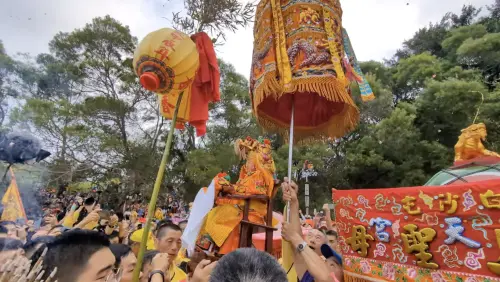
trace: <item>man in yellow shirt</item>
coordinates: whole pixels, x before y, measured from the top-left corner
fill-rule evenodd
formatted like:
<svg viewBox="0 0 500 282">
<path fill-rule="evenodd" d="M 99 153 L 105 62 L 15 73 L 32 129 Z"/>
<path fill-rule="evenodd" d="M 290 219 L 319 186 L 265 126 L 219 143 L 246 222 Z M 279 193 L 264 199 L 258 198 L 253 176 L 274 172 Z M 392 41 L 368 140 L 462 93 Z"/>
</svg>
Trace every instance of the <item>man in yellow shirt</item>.
<svg viewBox="0 0 500 282">
<path fill-rule="evenodd" d="M 83 206 L 80 206 L 80 208 L 76 209 L 76 203 L 74 203 L 70 211 L 63 220 L 63 226 L 69 228 L 73 228 L 75 224 L 79 224 L 81 228 L 83 229 L 92 230 L 97 226 L 99 218 L 95 220 L 89 220 L 95 218 L 91 218 L 87 217 L 96 209 L 96 203 L 94 198 L 90 197 L 84 201 Z M 85 219 L 87 220 L 86 224 L 80 224 Z"/>
<path fill-rule="evenodd" d="M 177 266 L 175 262 L 176 259 L 182 244 L 181 240 L 182 232 L 179 226 L 174 224 L 170 222 L 160 222 L 156 228 L 155 239 L 155 244 L 156 248 L 160 253 L 164 253 L 168 254 L 170 265 L 168 269 L 168 273 L 164 273 L 169 278 L 171 282 L 179 282 L 185 280 L 187 277 L 186 273 Z"/>
</svg>

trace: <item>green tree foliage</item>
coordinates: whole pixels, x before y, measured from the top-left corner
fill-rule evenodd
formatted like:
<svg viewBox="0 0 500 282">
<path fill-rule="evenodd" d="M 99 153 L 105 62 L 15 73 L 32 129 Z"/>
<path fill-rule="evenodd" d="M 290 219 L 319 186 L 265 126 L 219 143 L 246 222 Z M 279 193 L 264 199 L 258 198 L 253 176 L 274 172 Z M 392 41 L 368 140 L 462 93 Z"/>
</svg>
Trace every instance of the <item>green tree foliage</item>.
<svg viewBox="0 0 500 282">
<path fill-rule="evenodd" d="M 347 151 L 347 162 L 349 166 L 346 173 L 350 181 L 357 184 L 354 188 L 365 188 L 410 186 L 419 183 L 423 183 L 439 169 L 446 166 L 451 156 L 450 152 L 443 146 L 436 142 L 431 142 L 421 139 L 420 133 L 414 124 L 415 116 L 413 105 L 403 104 L 392 112 L 390 116 L 373 127 L 371 134 L 353 143 Z"/>
<path fill-rule="evenodd" d="M 255 8 L 253 3 L 248 3 L 244 4 L 237 0 L 218 0 L 214 1 L 200 0 L 184 0 L 184 13 L 178 12 L 173 13 L 172 20 L 176 28 L 190 34 L 192 34 L 203 31 L 213 36 L 213 40 L 216 44 L 225 41 L 227 31 L 235 32 L 240 27 L 245 27 L 253 20 Z"/>
<path fill-rule="evenodd" d="M 500 150 L 500 90 L 496 87 L 500 74 L 500 0 L 496 1 L 479 14 L 481 7 L 464 6 L 460 14 L 447 13 L 440 21 L 418 31 L 404 43 L 392 59 L 384 62 L 369 61 L 360 64 L 377 98 L 368 102 L 361 102 L 358 86 L 351 87 L 353 97 L 360 110 L 360 123 L 354 131 L 336 140 L 294 147 L 293 171 L 298 173 L 306 160 L 313 163 L 317 176 L 307 179 L 310 185 L 311 209 L 318 208 L 330 199 L 332 186 L 338 189 L 376 188 L 422 185 L 436 172 L 453 164 L 453 148 L 461 129 L 471 124 L 478 113 L 476 122 L 485 122 L 489 134 L 484 146 L 493 150 Z M 159 113 L 155 96 L 141 88 L 131 67 L 131 57 L 137 42 L 127 27 L 109 17 L 95 19 L 84 27 L 68 33 L 58 33 L 50 43 L 50 54 L 40 54 L 33 63 L 27 60 L 13 61 L 0 47 L 0 100 L 16 77 L 23 102 L 11 114 L 11 124 L 31 129 L 53 148 L 54 157 L 48 167 L 53 173 L 52 181 L 103 183 L 103 199 L 112 199 L 124 194 L 141 193 L 146 196 L 152 188 L 169 123 Z M 264 136 L 272 140 L 278 178 L 287 176 L 288 147 L 280 137 L 261 132 L 252 116 L 248 90 L 248 81 L 228 62 L 219 61 L 221 73 L 221 102 L 210 106 L 210 116 L 205 137 L 196 137 L 194 128 L 187 126 L 185 130 L 176 132 L 163 192 L 176 192 L 189 200 L 219 172 L 227 171 L 235 182 L 242 163 L 233 152 L 233 142 L 239 138 Z M 229 1 L 211 5 L 190 0 L 186 2 L 187 13 L 174 15 L 174 24 L 189 33 L 205 30 L 215 38 L 222 37 L 226 29 L 233 31 L 250 20 L 253 7 Z M 299 185 L 304 187 L 305 179 L 298 179 Z M 119 183 L 108 182 L 118 177 Z"/>
<path fill-rule="evenodd" d="M 0 126 L 2 126 L 4 122 L 7 113 L 6 108 L 7 110 L 7 100 L 10 96 L 14 98 L 18 96 L 18 94 L 12 84 L 12 74 L 14 70 L 14 61 L 7 55 L 2 42 L 0 39 Z"/>
</svg>

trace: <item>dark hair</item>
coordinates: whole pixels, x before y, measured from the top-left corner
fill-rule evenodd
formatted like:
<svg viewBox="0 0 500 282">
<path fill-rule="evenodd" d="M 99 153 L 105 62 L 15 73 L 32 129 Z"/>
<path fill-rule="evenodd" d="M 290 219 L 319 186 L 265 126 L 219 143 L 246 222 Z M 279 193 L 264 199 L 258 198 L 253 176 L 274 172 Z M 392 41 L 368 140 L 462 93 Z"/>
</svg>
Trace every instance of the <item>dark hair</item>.
<svg viewBox="0 0 500 282">
<path fill-rule="evenodd" d="M 127 256 L 132 251 L 130 247 L 126 245 L 122 244 L 111 244 L 110 247 L 111 252 L 112 252 L 115 257 L 116 260 L 115 265 L 119 266 L 118 265 L 122 262 L 121 261 L 122 258 Z"/>
<path fill-rule="evenodd" d="M 59 282 L 73 281 L 77 280 L 77 278 L 85 268 L 91 256 L 103 248 L 109 247 L 110 243 L 106 236 L 98 232 L 86 230 L 73 230 L 64 233 L 58 237 L 52 242 L 47 244 L 48 250 L 43 263 L 45 271 L 48 275 L 56 266 L 58 268 L 56 276 Z"/>
<path fill-rule="evenodd" d="M 45 244 L 53 242 L 55 239 L 55 237 L 51 236 L 40 236 L 28 242 L 25 245 L 24 243 L 23 249 L 27 252 L 34 248 L 36 245 L 41 244 Z"/>
<path fill-rule="evenodd" d="M 131 239 L 133 232 L 130 232 L 128 235 L 128 241 L 127 239 L 128 245 L 128 246 L 132 246 L 134 243 L 138 243 L 136 242 L 135 242 L 132 240 Z"/>
<path fill-rule="evenodd" d="M 181 228 L 177 225 L 169 221 L 160 221 L 160 222 L 157 226 L 155 234 L 157 238 L 161 238 L 165 236 L 168 230 L 172 230 L 182 232 Z"/>
<path fill-rule="evenodd" d="M 336 231 L 332 230 L 328 230 L 326 233 L 326 235 L 331 236 L 335 236 L 333 237 L 338 238 L 338 233 Z"/>
<path fill-rule="evenodd" d="M 116 214 L 119 220 L 119 222 L 123 221 L 124 217 L 124 216 L 123 212 L 118 212 L 114 213 Z"/>
<path fill-rule="evenodd" d="M 23 247 L 23 244 L 21 240 L 10 238 L 0 238 L 0 251 L 8 251 L 20 249 Z"/>
<path fill-rule="evenodd" d="M 8 230 L 5 226 L 1 225 L 0 226 L 0 234 L 4 234 L 2 233 L 7 234 L 8 232 Z"/>
<path fill-rule="evenodd" d="M 87 198 L 84 202 L 84 205 L 89 206 L 89 205 L 93 205 L 95 203 L 95 199 L 92 197 Z"/>
<path fill-rule="evenodd" d="M 119 232 L 115 230 L 113 231 L 112 232 L 112 233 L 108 235 L 108 239 L 112 239 L 117 237 L 119 236 Z"/>
<path fill-rule="evenodd" d="M 36 262 L 41 255 L 47 244 L 55 240 L 55 237 L 51 236 L 40 236 L 26 243 L 23 247 L 25 254 L 27 258 L 32 260 L 32 265 Z"/>
<path fill-rule="evenodd" d="M 0 226 L 12 225 L 16 225 L 17 224 L 13 221 L 0 221 Z"/>
<path fill-rule="evenodd" d="M 276 259 L 269 254 L 253 248 L 240 248 L 225 255 L 219 260 L 210 277 L 210 282 L 230 282 L 234 281 L 247 282 L 288 282 L 287 275 Z"/>
<path fill-rule="evenodd" d="M 155 256 L 161 252 L 154 250 L 150 250 L 152 251 L 148 251 L 144 254 L 143 261 L 142 270 L 144 270 L 144 266 L 150 264 Z"/>
</svg>

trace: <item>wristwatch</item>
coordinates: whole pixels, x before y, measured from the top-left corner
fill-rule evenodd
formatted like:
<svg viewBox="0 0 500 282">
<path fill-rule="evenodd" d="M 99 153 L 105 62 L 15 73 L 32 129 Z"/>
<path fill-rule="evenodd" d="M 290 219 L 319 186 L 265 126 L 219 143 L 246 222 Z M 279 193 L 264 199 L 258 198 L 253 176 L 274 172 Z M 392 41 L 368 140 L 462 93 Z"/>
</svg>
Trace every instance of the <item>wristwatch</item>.
<svg viewBox="0 0 500 282">
<path fill-rule="evenodd" d="M 307 247 L 307 243 L 305 242 L 303 242 L 299 244 L 298 245 L 296 248 L 297 252 L 299 253 L 303 252 L 306 247 Z"/>
<path fill-rule="evenodd" d="M 149 273 L 148 282 L 151 282 L 152 278 L 155 274 L 160 274 L 162 277 L 162 281 L 166 280 L 165 279 L 165 275 L 163 271 L 159 270 L 154 270 Z"/>
</svg>

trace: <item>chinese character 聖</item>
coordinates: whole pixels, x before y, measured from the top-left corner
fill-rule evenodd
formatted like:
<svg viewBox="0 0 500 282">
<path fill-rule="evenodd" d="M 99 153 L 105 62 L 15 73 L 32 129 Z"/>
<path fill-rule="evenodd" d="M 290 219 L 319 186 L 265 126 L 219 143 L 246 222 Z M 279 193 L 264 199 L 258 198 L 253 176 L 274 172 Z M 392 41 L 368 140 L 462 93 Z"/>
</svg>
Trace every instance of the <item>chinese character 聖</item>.
<svg viewBox="0 0 500 282">
<path fill-rule="evenodd" d="M 487 265 L 488 269 L 492 272 L 498 275 L 500 275 L 500 256 L 497 261 L 498 262 L 488 262 Z M 495 233 L 497 241 L 498 246 L 500 247 L 500 229 L 495 229 Z"/>
<path fill-rule="evenodd" d="M 417 259 L 417 265 L 421 267 L 433 269 L 437 269 L 439 267 L 437 263 L 431 262 L 433 255 L 428 251 L 429 247 L 429 243 L 433 241 L 436 235 L 436 231 L 431 228 L 424 228 L 418 231 L 418 226 L 414 224 L 407 224 L 402 228 L 406 231 L 401 234 L 406 252 L 410 254 L 414 252 Z"/>
</svg>

